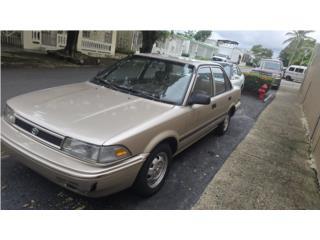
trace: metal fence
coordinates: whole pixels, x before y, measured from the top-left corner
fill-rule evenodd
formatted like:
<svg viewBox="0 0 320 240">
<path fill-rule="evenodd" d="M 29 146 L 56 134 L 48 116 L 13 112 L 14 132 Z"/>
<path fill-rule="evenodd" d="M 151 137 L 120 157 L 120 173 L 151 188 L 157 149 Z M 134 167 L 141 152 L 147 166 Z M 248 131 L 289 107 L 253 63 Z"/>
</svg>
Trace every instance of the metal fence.
<svg viewBox="0 0 320 240">
<path fill-rule="evenodd" d="M 17 47 L 22 48 L 23 46 L 23 35 L 21 31 L 1 31 L 1 45 L 4 45 Z"/>
</svg>

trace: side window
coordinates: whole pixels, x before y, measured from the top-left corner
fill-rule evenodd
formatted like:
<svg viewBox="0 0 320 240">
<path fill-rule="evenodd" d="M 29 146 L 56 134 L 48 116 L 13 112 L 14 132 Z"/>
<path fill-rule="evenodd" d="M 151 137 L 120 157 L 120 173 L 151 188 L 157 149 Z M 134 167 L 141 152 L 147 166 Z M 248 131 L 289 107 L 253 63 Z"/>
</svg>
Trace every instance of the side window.
<svg viewBox="0 0 320 240">
<path fill-rule="evenodd" d="M 304 70 L 300 68 L 297 68 L 296 67 L 295 72 L 302 73 L 303 71 Z"/>
<path fill-rule="evenodd" d="M 233 75 L 239 75 L 237 69 L 235 65 L 233 65 Z"/>
<path fill-rule="evenodd" d="M 290 67 L 289 70 L 290 71 L 294 71 L 295 68 L 294 67 Z"/>
<path fill-rule="evenodd" d="M 237 68 L 238 75 L 241 76 L 242 73 L 239 67 L 237 65 L 236 69 Z"/>
<path fill-rule="evenodd" d="M 227 77 L 225 75 L 221 68 L 213 67 L 215 68 L 211 68 L 213 74 L 214 80 L 214 84 L 216 91 L 216 95 L 218 95 L 224 93 L 230 86 L 227 89 L 226 82 L 227 82 L 225 78 Z"/>
<path fill-rule="evenodd" d="M 193 92 L 202 93 L 202 94 L 206 94 L 209 96 L 213 96 L 212 83 L 212 77 L 211 72 L 209 67 L 201 67 L 198 71 L 196 79 L 196 81 Z"/>
</svg>

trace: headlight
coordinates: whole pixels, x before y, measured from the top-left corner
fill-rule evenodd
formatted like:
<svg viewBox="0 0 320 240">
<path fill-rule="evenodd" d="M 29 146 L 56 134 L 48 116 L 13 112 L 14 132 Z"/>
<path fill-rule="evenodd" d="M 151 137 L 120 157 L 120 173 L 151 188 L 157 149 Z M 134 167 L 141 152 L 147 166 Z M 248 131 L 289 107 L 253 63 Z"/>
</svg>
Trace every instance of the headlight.
<svg viewBox="0 0 320 240">
<path fill-rule="evenodd" d="M 273 73 L 272 76 L 274 78 L 281 78 L 281 74 L 279 74 Z"/>
<path fill-rule="evenodd" d="M 4 116 L 5 120 L 9 122 L 10 123 L 15 123 L 15 118 L 14 111 L 7 105 L 6 104 L 4 111 Z"/>
<path fill-rule="evenodd" d="M 99 146 L 91 144 L 78 140 L 70 138 L 66 138 L 63 143 L 62 150 L 69 154 L 86 161 L 94 161 L 97 163 L 105 164 L 110 163 L 127 158 L 131 155 L 130 151 L 126 148 L 122 146 Z"/>
</svg>

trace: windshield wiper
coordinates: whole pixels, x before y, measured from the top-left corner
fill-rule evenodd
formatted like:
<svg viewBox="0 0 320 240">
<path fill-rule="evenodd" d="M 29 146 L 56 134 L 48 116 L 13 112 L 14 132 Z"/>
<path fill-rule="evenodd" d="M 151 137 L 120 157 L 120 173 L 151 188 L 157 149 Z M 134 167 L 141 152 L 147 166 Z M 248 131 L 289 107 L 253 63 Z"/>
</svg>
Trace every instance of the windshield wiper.
<svg viewBox="0 0 320 240">
<path fill-rule="evenodd" d="M 110 82 L 111 81 L 105 80 L 102 78 L 95 76 L 94 79 L 97 83 L 107 87 L 115 90 L 119 90 L 119 86 Z"/>
<path fill-rule="evenodd" d="M 144 93 L 146 92 L 136 90 L 132 88 L 128 88 L 112 83 L 109 81 L 103 79 L 96 76 L 96 77 L 93 79 L 99 83 L 97 84 L 101 84 L 114 90 L 122 91 L 127 93 L 133 95 L 145 98 L 156 101 L 163 102 L 169 104 L 176 104 L 173 102 L 165 100 L 161 100 L 160 98 L 153 95 L 154 94 Z"/>
</svg>

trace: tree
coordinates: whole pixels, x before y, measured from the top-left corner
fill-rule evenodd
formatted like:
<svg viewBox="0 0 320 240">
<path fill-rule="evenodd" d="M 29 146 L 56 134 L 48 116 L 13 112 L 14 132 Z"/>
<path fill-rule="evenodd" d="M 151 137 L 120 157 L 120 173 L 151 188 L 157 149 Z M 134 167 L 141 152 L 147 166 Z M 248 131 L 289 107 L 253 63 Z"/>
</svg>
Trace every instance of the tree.
<svg viewBox="0 0 320 240">
<path fill-rule="evenodd" d="M 187 30 L 189 31 L 185 31 L 183 34 L 186 38 L 190 39 L 194 39 L 194 36 L 196 32 L 192 30 Z"/>
<path fill-rule="evenodd" d="M 199 31 L 195 33 L 194 38 L 195 40 L 203 42 L 209 38 L 211 36 L 212 32 L 213 31 Z"/>
<path fill-rule="evenodd" d="M 65 54 L 69 56 L 74 57 L 77 50 L 77 44 L 79 33 L 79 31 L 67 31 L 67 40 L 66 45 L 64 49 Z"/>
<path fill-rule="evenodd" d="M 259 63 L 261 59 L 266 58 L 271 58 L 273 54 L 273 51 L 271 49 L 265 48 L 261 45 L 260 44 L 252 46 L 251 51 L 255 57 L 254 61 L 252 61 L 256 64 L 258 64 Z"/>
<path fill-rule="evenodd" d="M 154 43 L 158 40 L 164 40 L 172 34 L 173 34 L 173 32 L 165 31 L 142 31 L 142 47 L 140 48 L 140 52 L 143 53 L 150 53 L 152 50 Z"/>
<path fill-rule="evenodd" d="M 315 40 L 305 39 L 301 44 L 298 49 L 297 51 L 296 47 L 297 45 L 296 41 L 293 41 L 288 44 L 285 48 L 281 50 L 279 57 L 280 57 L 284 64 L 284 66 L 288 66 L 294 64 L 299 65 L 303 65 L 307 66 L 309 62 L 312 55 L 313 51 L 314 50 L 316 41 Z"/>
<path fill-rule="evenodd" d="M 302 30 L 298 30 L 298 31 L 287 32 L 286 35 L 290 37 L 284 41 L 283 44 L 289 43 L 289 45 L 292 44 L 291 46 L 293 46 L 293 50 L 291 53 L 290 59 L 288 63 L 288 65 L 291 65 L 295 58 L 298 51 L 299 51 L 303 44 L 305 40 L 314 40 L 314 39 L 306 35 L 315 31 L 311 30 L 305 30 L 307 31 Z"/>
</svg>

